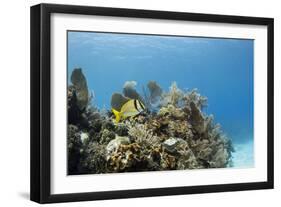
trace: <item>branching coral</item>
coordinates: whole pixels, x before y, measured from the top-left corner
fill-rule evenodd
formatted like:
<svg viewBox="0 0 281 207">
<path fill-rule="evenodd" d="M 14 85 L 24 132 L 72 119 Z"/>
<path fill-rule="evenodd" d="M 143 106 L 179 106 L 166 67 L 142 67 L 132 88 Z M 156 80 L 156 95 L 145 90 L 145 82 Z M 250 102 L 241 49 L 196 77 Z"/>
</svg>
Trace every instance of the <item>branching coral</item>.
<svg viewBox="0 0 281 207">
<path fill-rule="evenodd" d="M 202 96 L 199 94 L 197 89 L 194 89 L 184 94 L 183 100 L 185 101 L 185 105 L 189 105 L 193 102 L 199 109 L 201 109 L 206 106 L 207 106 L 207 97 L 203 96 Z"/>
<path fill-rule="evenodd" d="M 109 142 L 115 138 L 115 133 L 107 129 L 105 129 L 102 131 L 101 140 L 100 138 L 100 143 L 105 144 L 109 143 Z"/>
<path fill-rule="evenodd" d="M 142 146 L 147 147 L 152 147 L 157 145 L 158 143 L 159 145 L 159 140 L 157 136 L 153 135 L 153 134 L 152 130 L 147 129 L 146 125 L 142 124 L 140 124 L 136 123 L 134 126 L 130 126 L 129 129 L 128 134 L 133 138 L 135 142 Z"/>
<path fill-rule="evenodd" d="M 178 107 L 181 103 L 182 100 L 184 96 L 184 92 L 180 89 L 177 86 L 176 82 L 173 82 L 170 87 L 168 93 L 164 93 L 163 96 L 163 100 L 162 98 L 161 105 L 163 106 L 167 106 L 165 105 L 171 104 L 176 107 Z"/>
<path fill-rule="evenodd" d="M 80 173 L 82 174 L 93 173 L 103 173 L 107 171 L 106 164 L 106 150 L 105 145 L 100 144 L 96 142 L 92 142 L 86 146 L 83 152 L 83 158 L 84 158 L 81 162 L 82 168 Z"/>
</svg>

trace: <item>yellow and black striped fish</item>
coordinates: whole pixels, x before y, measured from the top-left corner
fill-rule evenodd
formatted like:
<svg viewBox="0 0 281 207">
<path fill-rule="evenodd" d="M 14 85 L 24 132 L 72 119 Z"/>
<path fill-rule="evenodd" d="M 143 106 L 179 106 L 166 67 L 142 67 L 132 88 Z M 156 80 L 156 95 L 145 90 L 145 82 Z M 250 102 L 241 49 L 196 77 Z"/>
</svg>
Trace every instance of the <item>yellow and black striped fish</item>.
<svg viewBox="0 0 281 207">
<path fill-rule="evenodd" d="M 120 112 L 112 108 L 112 112 L 113 112 L 115 116 L 115 120 L 117 124 L 120 120 L 121 120 L 125 119 L 129 117 L 133 117 L 137 115 L 143 111 L 145 110 L 145 108 L 144 104 L 140 101 L 136 99 L 132 99 L 128 101 L 121 107 L 121 108 Z"/>
</svg>

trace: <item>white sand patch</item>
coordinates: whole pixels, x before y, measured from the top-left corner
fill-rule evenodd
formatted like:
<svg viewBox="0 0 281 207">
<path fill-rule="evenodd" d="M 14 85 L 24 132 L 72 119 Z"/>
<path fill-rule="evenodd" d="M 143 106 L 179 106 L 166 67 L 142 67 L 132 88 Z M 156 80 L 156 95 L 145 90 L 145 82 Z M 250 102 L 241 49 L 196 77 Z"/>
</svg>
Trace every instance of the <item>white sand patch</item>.
<svg viewBox="0 0 281 207">
<path fill-rule="evenodd" d="M 249 141 L 249 142 L 241 144 L 233 144 L 235 149 L 235 152 L 231 155 L 233 155 L 233 167 L 236 168 L 249 168 L 254 167 L 254 149 L 253 141 Z"/>
</svg>

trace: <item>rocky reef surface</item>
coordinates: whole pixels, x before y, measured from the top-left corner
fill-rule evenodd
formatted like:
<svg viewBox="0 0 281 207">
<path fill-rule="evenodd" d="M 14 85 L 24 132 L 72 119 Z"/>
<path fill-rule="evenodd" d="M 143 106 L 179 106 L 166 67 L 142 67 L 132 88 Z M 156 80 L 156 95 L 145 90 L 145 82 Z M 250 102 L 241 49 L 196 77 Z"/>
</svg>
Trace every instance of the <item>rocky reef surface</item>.
<svg viewBox="0 0 281 207">
<path fill-rule="evenodd" d="M 223 134 L 219 124 L 214 123 L 214 116 L 203 113 L 202 109 L 207 106 L 207 98 L 199 94 L 197 90 L 184 91 L 178 88 L 175 82 L 170 86 L 169 91 L 165 91 L 160 87 L 156 81 L 151 81 L 143 89 L 142 96 L 135 88 L 136 82 L 132 81 L 125 82 L 122 93 L 117 93 L 112 94 L 111 103 L 112 107 L 118 110 L 127 101 L 131 99 L 137 99 L 143 102 L 146 108 L 143 112 L 134 117 L 127 118 L 118 123 L 113 122 L 115 118 L 111 111 L 100 110 L 96 107 L 91 105 L 89 92 L 86 79 L 81 69 L 74 69 L 71 78 L 72 84 L 68 86 L 68 135 L 67 139 L 68 147 L 68 175 L 85 174 L 129 172 L 194 169 L 217 168 L 224 168 L 232 165 L 232 152 L 234 151 L 231 140 Z"/>
</svg>

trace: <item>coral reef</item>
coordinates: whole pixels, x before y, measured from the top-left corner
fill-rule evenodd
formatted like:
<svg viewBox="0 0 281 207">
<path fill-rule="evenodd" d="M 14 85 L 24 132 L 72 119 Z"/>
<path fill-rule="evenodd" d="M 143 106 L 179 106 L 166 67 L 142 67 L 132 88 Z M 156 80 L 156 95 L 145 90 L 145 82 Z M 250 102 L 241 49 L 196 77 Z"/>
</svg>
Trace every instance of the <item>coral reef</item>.
<svg viewBox="0 0 281 207">
<path fill-rule="evenodd" d="M 106 149 L 105 145 L 100 144 L 96 142 L 91 142 L 86 146 L 82 153 L 84 154 L 83 159 L 81 159 L 81 164 L 82 168 L 81 169 L 80 174 L 95 173 L 101 173 L 106 172 L 107 169 L 106 168 L 107 161 L 106 160 Z"/>
<path fill-rule="evenodd" d="M 119 93 L 114 93 L 111 98 L 111 107 L 119 110 L 128 100 L 133 99 L 143 100 L 146 105 L 146 110 L 134 117 L 125 119 L 118 123 L 113 122 L 114 117 L 110 110 L 106 112 L 101 111 L 97 108 L 90 105 L 88 97 L 88 92 L 86 79 L 81 69 L 75 69 L 72 75 L 72 84 L 68 88 L 68 174 L 108 173 L 146 171 L 222 168 L 231 166 L 233 148 L 231 140 L 223 134 L 219 124 L 214 123 L 214 119 L 212 115 L 207 115 L 203 112 L 203 108 L 207 106 L 207 98 L 200 95 L 196 89 L 189 91 L 184 91 L 178 88 L 176 82 L 172 83 L 169 91 L 165 91 L 160 87 L 156 81 L 150 81 L 147 85 L 148 95 L 140 96 L 135 87 L 137 82 L 131 81 L 125 83 L 123 89 L 123 94 Z M 153 105 L 153 110 L 149 107 Z"/>
<path fill-rule="evenodd" d="M 77 127 L 73 125 L 68 125 L 68 147 L 67 145 L 68 151 L 68 173 L 71 174 L 78 174 L 80 170 L 81 151 L 80 151 L 82 148 L 82 141 L 81 141 L 79 132 Z"/>
</svg>

